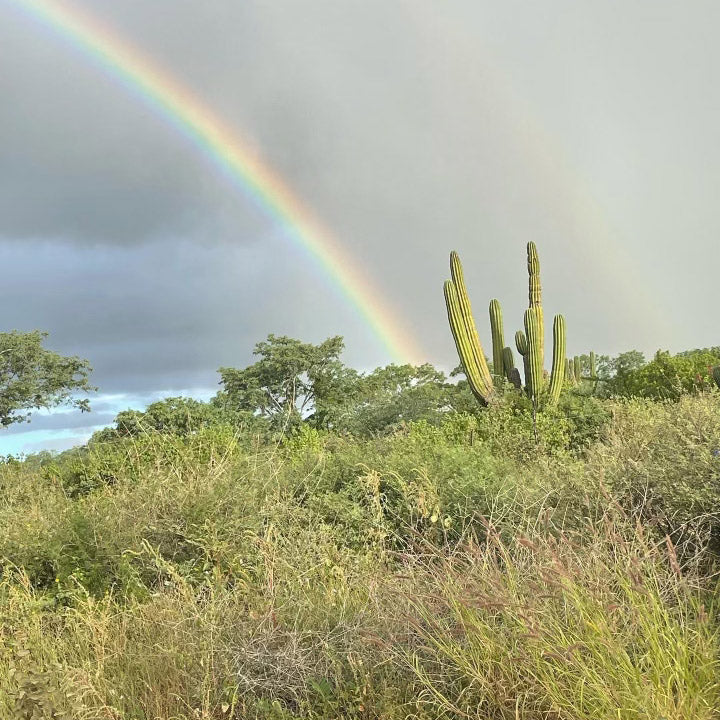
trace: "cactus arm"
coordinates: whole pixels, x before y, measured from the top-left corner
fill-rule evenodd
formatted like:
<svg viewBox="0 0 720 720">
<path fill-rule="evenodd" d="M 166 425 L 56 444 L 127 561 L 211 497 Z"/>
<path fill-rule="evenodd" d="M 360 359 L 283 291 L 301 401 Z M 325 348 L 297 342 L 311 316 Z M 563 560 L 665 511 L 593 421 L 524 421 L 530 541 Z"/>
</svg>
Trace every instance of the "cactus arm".
<svg viewBox="0 0 720 720">
<path fill-rule="evenodd" d="M 565 361 L 566 347 L 566 330 L 565 319 L 561 314 L 554 317 L 553 328 L 553 349 L 552 370 L 549 388 L 548 405 L 551 406 L 557 404 L 564 383 L 565 369 L 566 365 Z"/>
<path fill-rule="evenodd" d="M 489 310 L 492 338 L 493 360 L 493 373 L 501 386 L 505 375 L 504 366 L 504 335 L 502 310 L 498 300 L 494 299 L 490 301 Z"/>
<path fill-rule="evenodd" d="M 459 357 L 472 392 L 481 404 L 485 405 L 489 403 L 494 393 L 493 383 L 477 334 L 473 337 L 468 330 L 457 288 L 452 281 L 447 281 L 444 285 L 444 291 L 449 323 Z M 482 363 L 478 362 L 478 357 L 482 358 Z"/>
</svg>

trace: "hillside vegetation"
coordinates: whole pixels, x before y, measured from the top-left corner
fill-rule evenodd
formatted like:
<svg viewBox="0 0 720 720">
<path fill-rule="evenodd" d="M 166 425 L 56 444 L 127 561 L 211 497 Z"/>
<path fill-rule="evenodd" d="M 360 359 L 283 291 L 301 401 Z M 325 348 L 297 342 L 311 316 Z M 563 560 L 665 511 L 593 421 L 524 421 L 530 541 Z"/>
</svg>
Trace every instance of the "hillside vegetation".
<svg viewBox="0 0 720 720">
<path fill-rule="evenodd" d="M 710 719 L 720 708 L 717 561 L 720 533 L 720 391 L 708 388 L 668 400 L 591 398 L 595 383 L 567 392 L 556 409 L 539 416 L 539 445 L 534 442 L 531 411 L 517 395 L 480 410 L 465 387 L 432 379 L 419 402 L 416 382 L 391 394 L 370 394 L 345 417 L 354 430 L 327 428 L 312 415 L 288 430 L 277 419 L 229 415 L 214 405 L 174 399 L 120 420 L 80 450 L 6 461 L 0 470 L 0 717 L 93 719 L 296 718 Z M 423 417 L 377 427 L 389 402 Z M 451 394 L 438 403 L 438 386 Z M 372 431 L 359 428 L 364 416 Z"/>
</svg>

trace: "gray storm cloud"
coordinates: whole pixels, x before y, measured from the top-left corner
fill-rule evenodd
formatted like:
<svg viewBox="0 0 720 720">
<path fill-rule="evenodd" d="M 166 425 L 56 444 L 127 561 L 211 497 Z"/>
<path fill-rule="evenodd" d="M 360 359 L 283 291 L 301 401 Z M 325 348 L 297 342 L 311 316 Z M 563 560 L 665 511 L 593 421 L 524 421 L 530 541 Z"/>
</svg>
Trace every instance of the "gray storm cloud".
<svg viewBox="0 0 720 720">
<path fill-rule="evenodd" d="M 711 319 L 719 298 L 714 267 L 720 211 L 713 194 L 720 165 L 720 92 L 713 76 L 720 54 L 714 35 L 720 14 L 717 3 L 589 2 L 522 3 L 301 0 L 295 3 L 72 0 L 179 80 L 262 155 L 374 280 L 405 326 L 414 328 L 429 362 L 454 365 L 440 289 L 452 247 L 461 253 L 478 315 L 492 296 L 504 302 L 507 325 L 519 324 L 525 302 L 524 243 L 532 238 L 540 247 L 547 311 L 566 313 L 570 352 L 675 349 L 718 344 Z M 203 154 L 149 105 L 65 38 L 18 11 L 16 3 L 0 0 L 0 257 L 7 271 L 0 289 L 5 328 L 46 328 L 56 349 L 90 358 L 96 370 L 94 379 L 104 392 L 145 392 L 216 385 L 218 365 L 248 363 L 253 343 L 272 331 L 317 340 L 332 334 L 346 335 L 348 362 L 365 368 L 390 360 L 354 308 L 337 294 L 318 266 L 218 172 Z"/>
</svg>

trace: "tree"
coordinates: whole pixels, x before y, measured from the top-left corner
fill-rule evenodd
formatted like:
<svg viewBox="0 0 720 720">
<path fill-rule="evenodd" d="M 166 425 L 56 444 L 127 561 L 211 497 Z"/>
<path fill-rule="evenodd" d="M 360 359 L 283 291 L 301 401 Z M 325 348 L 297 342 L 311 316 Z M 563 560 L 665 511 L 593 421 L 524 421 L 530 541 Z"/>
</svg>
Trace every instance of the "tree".
<svg viewBox="0 0 720 720">
<path fill-rule="evenodd" d="M 119 412 L 114 421 L 115 426 L 102 429 L 93 435 L 92 442 L 98 443 L 111 441 L 126 437 L 135 437 L 154 433 L 184 437 L 192 435 L 208 427 L 223 425 L 233 426 L 238 429 L 258 431 L 264 430 L 262 420 L 245 411 L 228 412 L 217 398 L 207 402 L 185 397 L 169 397 L 150 404 L 144 411 L 130 409 Z"/>
<path fill-rule="evenodd" d="M 343 340 L 340 336 L 332 337 L 317 345 L 306 343 L 284 336 L 279 337 L 272 335 L 255 346 L 254 355 L 261 359 L 244 369 L 220 368 L 222 395 L 227 406 L 237 410 L 250 411 L 268 419 L 274 429 L 288 429 L 309 418 L 316 425 L 323 424 L 329 412 L 345 402 L 358 373 L 345 367 L 339 358 L 344 346 Z"/>
<path fill-rule="evenodd" d="M 332 337 L 317 346 L 289 338 L 270 335 L 266 341 L 256 344 L 255 353 L 261 359 L 244 369 L 220 368 L 222 389 L 212 402 L 234 412 L 247 411 L 268 419 L 273 429 L 291 430 L 303 422 L 316 429 L 328 429 L 358 435 L 371 435 L 392 430 L 406 423 L 419 420 L 436 422 L 450 410 L 474 410 L 476 406 L 466 383 L 448 383 L 444 374 L 430 365 L 388 365 L 365 375 L 345 366 L 339 358 L 344 346 L 342 337 Z"/>
<path fill-rule="evenodd" d="M 342 413 L 333 418 L 333 428 L 357 435 L 369 435 L 393 430 L 405 423 L 422 420 L 436 422 L 446 415 L 448 411 L 469 408 L 474 410 L 476 406 L 469 389 L 465 386 L 448 383 L 444 374 L 428 363 L 420 366 L 404 365 L 390 365 L 358 377 Z"/>
<path fill-rule="evenodd" d="M 31 410 L 66 405 L 72 406 L 84 411 L 90 411 L 88 400 L 77 398 L 75 393 L 95 390 L 89 383 L 90 366 L 87 361 L 76 357 L 65 357 L 42 347 L 47 334 L 39 331 L 27 332 L 13 331 L 0 334 L 0 426 L 6 427 L 12 424 L 29 420 Z"/>
<path fill-rule="evenodd" d="M 650 362 L 645 363 L 641 353 L 634 351 L 622 354 L 611 363 L 614 367 L 615 375 L 608 381 L 607 390 L 609 394 L 627 397 L 642 397 L 660 400 L 676 400 L 683 394 L 701 391 L 713 386 L 711 375 L 712 368 L 720 359 L 717 348 L 690 350 L 673 356 L 668 351 L 658 351 Z"/>
</svg>

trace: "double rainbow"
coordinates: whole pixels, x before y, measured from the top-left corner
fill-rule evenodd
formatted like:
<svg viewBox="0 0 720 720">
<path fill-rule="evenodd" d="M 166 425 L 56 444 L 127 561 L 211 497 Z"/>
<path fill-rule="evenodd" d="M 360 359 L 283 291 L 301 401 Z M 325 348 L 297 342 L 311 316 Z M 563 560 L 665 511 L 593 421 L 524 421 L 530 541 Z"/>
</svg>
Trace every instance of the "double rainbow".
<svg viewBox="0 0 720 720">
<path fill-rule="evenodd" d="M 286 236 L 313 257 L 339 291 L 354 307 L 393 360 L 399 362 L 416 362 L 422 356 L 413 338 L 406 332 L 377 291 L 355 269 L 358 263 L 351 259 L 336 240 L 320 225 L 309 210 L 270 167 L 252 152 L 247 142 L 225 125 L 207 105 L 133 48 L 113 35 L 96 20 L 76 8 L 56 0 L 11 0 L 16 6 L 66 39 L 77 49 L 98 63 L 108 74 L 117 79 L 176 128 L 249 199 L 264 211 L 283 231 Z"/>
</svg>

